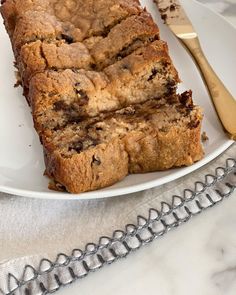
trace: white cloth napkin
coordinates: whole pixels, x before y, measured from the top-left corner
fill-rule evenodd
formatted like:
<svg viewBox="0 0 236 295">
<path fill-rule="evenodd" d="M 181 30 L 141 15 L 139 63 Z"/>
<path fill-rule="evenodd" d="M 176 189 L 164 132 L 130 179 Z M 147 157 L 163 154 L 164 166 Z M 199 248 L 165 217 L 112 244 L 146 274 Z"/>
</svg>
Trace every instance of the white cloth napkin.
<svg viewBox="0 0 236 295">
<path fill-rule="evenodd" d="M 6 289 L 6 276 L 9 271 L 20 279 L 24 265 L 29 264 L 33 265 L 37 268 L 40 258 L 47 258 L 54 260 L 59 251 L 70 255 L 73 248 L 78 248 L 83 250 L 87 242 L 98 242 L 99 236 L 111 236 L 113 231 L 117 229 L 123 229 L 126 224 L 131 223 L 136 223 L 138 214 L 146 216 L 149 208 L 160 208 L 160 202 L 164 200 L 170 200 L 172 195 L 182 195 L 183 188 L 193 188 L 194 182 L 198 180 L 204 181 L 204 176 L 209 173 L 214 173 L 214 169 L 219 166 L 225 166 L 225 162 L 227 158 L 236 158 L 236 144 L 211 163 L 188 176 L 160 187 L 137 193 L 118 197 L 96 200 L 47 200 L 24 198 L 0 193 L 0 288 Z"/>
</svg>

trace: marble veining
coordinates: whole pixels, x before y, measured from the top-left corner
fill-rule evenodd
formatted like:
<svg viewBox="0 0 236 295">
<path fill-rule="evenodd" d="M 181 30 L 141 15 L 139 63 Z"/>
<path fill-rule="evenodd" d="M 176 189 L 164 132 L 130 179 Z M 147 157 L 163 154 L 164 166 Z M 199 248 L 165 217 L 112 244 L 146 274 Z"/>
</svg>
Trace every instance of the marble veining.
<svg viewBox="0 0 236 295">
<path fill-rule="evenodd" d="M 110 295 L 108 294 L 118 295 L 122 294 L 129 295 L 133 294 L 138 295 L 154 294 L 161 295 L 236 295 L 236 236 L 235 232 L 236 224 L 236 216 L 235 212 L 236 204 L 236 191 L 233 196 L 220 205 L 196 217 L 190 222 L 171 232 L 164 237 L 156 241 L 133 254 L 126 260 L 120 261 L 113 265 L 104 268 L 86 280 L 82 280 L 63 290 L 58 293 L 60 295 L 75 295 L 77 290 L 84 295 L 94 295 L 94 286 L 96 286 L 96 294 Z"/>
<path fill-rule="evenodd" d="M 232 24 L 236 27 L 236 0 L 197 0 L 197 1 L 202 3 L 213 10 L 222 15 Z"/>
<path fill-rule="evenodd" d="M 212 280 L 219 291 L 223 294 L 230 291 L 231 288 L 232 292 L 234 287 L 235 287 L 236 275 L 236 265 L 233 267 L 228 267 L 220 271 L 213 274 L 212 276 Z"/>
</svg>

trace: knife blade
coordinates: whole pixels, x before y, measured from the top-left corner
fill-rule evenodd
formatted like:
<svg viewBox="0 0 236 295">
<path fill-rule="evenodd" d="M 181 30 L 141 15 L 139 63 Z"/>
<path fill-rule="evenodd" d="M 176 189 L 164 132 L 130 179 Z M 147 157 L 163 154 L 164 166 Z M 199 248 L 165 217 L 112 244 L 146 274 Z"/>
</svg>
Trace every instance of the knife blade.
<svg viewBox="0 0 236 295">
<path fill-rule="evenodd" d="M 171 30 L 187 49 L 198 67 L 207 88 L 219 118 L 226 132 L 232 140 L 236 140 L 236 101 L 224 85 L 212 68 L 202 50 L 197 33 L 179 1 L 177 0 L 153 0 L 157 5 L 158 9 L 165 24 L 168 25 Z"/>
<path fill-rule="evenodd" d="M 193 38 L 197 36 L 197 34 L 192 24 L 180 3 L 178 0 L 154 0 L 154 1 L 157 5 L 160 12 L 161 16 L 165 23 L 166 24 L 168 25 L 175 35 L 181 38 Z"/>
</svg>

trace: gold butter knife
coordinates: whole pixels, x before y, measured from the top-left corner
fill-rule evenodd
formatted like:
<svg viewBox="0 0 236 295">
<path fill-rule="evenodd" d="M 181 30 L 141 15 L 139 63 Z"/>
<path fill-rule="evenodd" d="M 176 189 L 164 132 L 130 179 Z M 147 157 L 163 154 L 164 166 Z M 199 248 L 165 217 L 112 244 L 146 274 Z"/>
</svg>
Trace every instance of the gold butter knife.
<svg viewBox="0 0 236 295">
<path fill-rule="evenodd" d="M 178 0 L 154 0 L 156 3 L 159 10 L 164 21 L 175 35 L 186 47 L 193 58 L 201 73 L 205 83 L 208 89 L 214 105 L 220 119 L 224 128 L 229 135 L 231 139 L 236 140 L 236 101 L 230 93 L 216 74 L 207 60 L 202 50 L 197 33 L 194 28 L 191 22 L 187 16 L 183 8 L 180 4 Z"/>
</svg>

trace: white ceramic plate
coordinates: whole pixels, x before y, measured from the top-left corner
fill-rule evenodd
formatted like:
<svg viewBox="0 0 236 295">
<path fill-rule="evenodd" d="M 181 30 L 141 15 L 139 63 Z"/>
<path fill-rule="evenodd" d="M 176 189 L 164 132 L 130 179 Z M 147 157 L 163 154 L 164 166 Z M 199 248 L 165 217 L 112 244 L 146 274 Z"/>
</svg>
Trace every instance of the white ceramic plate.
<svg viewBox="0 0 236 295">
<path fill-rule="evenodd" d="M 152 14 L 160 27 L 162 39 L 167 40 L 169 45 L 171 55 L 184 83 L 179 90 L 192 89 L 194 94 L 195 102 L 203 107 L 205 115 L 203 126 L 203 130 L 207 132 L 210 139 L 205 145 L 205 158 L 191 167 L 168 170 L 168 171 L 129 176 L 122 181 L 108 188 L 78 195 L 72 195 L 48 190 L 48 179 L 43 176 L 44 169 L 43 152 L 36 133 L 33 127 L 30 110 L 23 96 L 21 88 L 12 88 L 15 82 L 12 51 L 9 40 L 2 22 L 0 26 L 0 34 L 1 38 L 0 47 L 0 79 L 1 83 L 0 92 L 0 191 L 22 196 L 41 198 L 74 199 L 102 198 L 126 194 L 147 189 L 172 181 L 193 171 L 211 161 L 229 147 L 232 143 L 225 135 L 223 131 L 201 78 L 192 60 L 168 29 L 162 22 L 155 6 L 151 0 L 143 0 L 142 2 Z M 222 18 L 194 1 L 184 0 L 182 1 L 200 36 L 203 48 L 210 62 L 225 84 L 232 93 L 236 94 L 235 72 L 236 64 L 236 46 L 235 29 Z"/>
</svg>

